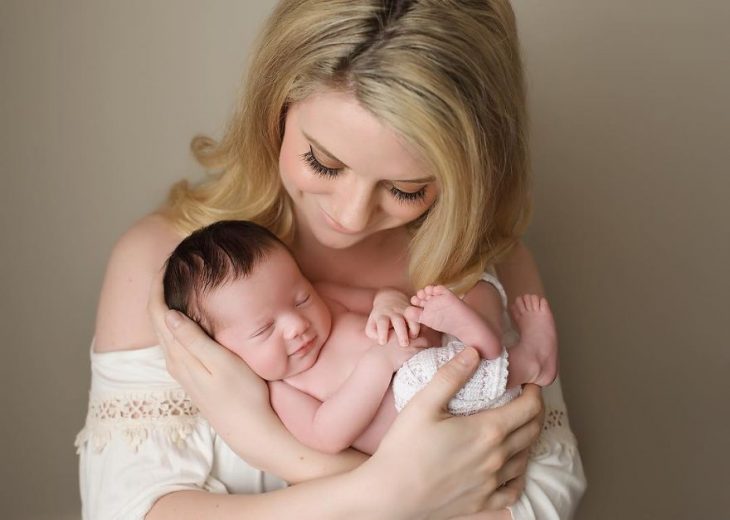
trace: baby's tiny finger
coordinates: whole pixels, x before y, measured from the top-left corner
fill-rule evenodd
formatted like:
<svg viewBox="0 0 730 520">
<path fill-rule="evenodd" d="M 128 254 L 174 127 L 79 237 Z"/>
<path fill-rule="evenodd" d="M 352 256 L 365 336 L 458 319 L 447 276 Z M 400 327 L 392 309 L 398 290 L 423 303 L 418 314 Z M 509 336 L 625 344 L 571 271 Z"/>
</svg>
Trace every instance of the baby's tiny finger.
<svg viewBox="0 0 730 520">
<path fill-rule="evenodd" d="M 404 319 L 400 316 L 395 316 L 397 317 L 393 317 L 391 321 L 395 332 L 401 346 L 408 346 L 409 342 L 408 330 Z"/>
<path fill-rule="evenodd" d="M 420 324 L 418 321 L 410 320 L 406 319 L 407 327 L 408 325 L 409 333 L 411 338 L 416 338 L 418 335 L 420 331 Z"/>
<path fill-rule="evenodd" d="M 365 332 L 367 337 L 373 340 L 378 340 L 377 332 L 376 328 L 375 321 L 371 316 L 366 323 Z"/>
<path fill-rule="evenodd" d="M 383 345 L 387 342 L 388 332 L 390 325 L 390 320 L 386 317 L 382 317 L 377 319 L 377 333 L 379 344 Z"/>
</svg>

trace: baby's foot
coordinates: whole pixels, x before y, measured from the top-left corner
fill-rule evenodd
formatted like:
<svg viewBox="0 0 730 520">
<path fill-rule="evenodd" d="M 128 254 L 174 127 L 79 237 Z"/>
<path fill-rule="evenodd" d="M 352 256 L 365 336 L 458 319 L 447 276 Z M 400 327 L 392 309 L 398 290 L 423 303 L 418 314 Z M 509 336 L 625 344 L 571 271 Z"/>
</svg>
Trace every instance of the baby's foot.
<svg viewBox="0 0 730 520">
<path fill-rule="evenodd" d="M 453 335 L 465 344 L 476 348 L 484 358 L 491 359 L 498 357 L 502 351 L 500 340 L 489 327 L 484 319 L 446 287 L 429 285 L 418 291 L 411 299 L 411 306 L 404 311 L 404 317 L 418 322 L 437 331 Z"/>
<path fill-rule="evenodd" d="M 534 295 L 526 295 L 517 298 L 511 309 L 520 331 L 520 342 L 510 349 L 510 382 L 515 384 L 534 383 L 542 386 L 546 386 L 553 382 L 557 374 L 557 335 L 553 315 L 545 298 Z"/>
</svg>

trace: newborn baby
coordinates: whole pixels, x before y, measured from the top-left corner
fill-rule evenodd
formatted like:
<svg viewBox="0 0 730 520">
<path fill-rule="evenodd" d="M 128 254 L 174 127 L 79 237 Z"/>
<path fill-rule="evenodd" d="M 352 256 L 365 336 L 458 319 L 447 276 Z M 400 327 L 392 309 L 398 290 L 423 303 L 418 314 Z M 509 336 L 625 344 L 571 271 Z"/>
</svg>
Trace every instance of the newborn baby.
<svg viewBox="0 0 730 520">
<path fill-rule="evenodd" d="M 197 231 L 182 241 L 168 259 L 164 279 L 165 298 L 169 307 L 181 311 L 197 322 L 210 336 L 242 358 L 269 385 L 271 405 L 289 431 L 303 443 L 320 451 L 337 452 L 350 446 L 373 454 L 399 409 L 427 382 L 437 368 L 466 345 L 474 346 L 484 359 L 472 380 L 455 397 L 449 406 L 451 413 L 470 413 L 506 402 L 518 393 L 520 384 L 532 382 L 547 384 L 555 377 L 542 360 L 555 361 L 557 346 L 554 323 L 546 301 L 533 296 L 519 298 L 513 310 L 521 331 L 521 341 L 510 349 L 510 382 L 518 389 L 505 392 L 507 381 L 507 357 L 499 336 L 477 312 L 444 286 L 427 286 L 409 300 L 402 293 L 389 289 L 378 291 L 321 283 L 315 288 L 303 275 L 286 245 L 266 229 L 248 221 L 221 221 Z M 375 339 L 383 316 L 388 316 L 398 334 L 381 334 L 390 338 L 383 344 Z M 451 339 L 445 347 L 425 349 L 431 344 L 425 337 L 432 328 Z M 387 302 L 387 313 L 378 302 Z M 390 379 L 398 370 L 393 387 Z M 408 322 L 411 335 L 402 325 Z"/>
</svg>

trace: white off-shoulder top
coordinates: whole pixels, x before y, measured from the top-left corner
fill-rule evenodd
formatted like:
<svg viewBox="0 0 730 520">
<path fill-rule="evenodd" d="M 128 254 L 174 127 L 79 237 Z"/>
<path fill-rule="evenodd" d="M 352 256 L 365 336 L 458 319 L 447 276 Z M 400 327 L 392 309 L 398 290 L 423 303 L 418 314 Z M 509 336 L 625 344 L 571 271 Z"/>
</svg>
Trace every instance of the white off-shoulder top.
<svg viewBox="0 0 730 520">
<path fill-rule="evenodd" d="M 216 493 L 260 493 L 285 487 L 286 483 L 247 464 L 232 451 L 204 419 L 179 385 L 167 372 L 163 352 L 159 345 L 137 350 L 100 353 L 91 352 L 91 385 L 86 422 L 76 439 L 79 462 L 82 517 L 86 520 L 142 520 L 157 499 L 171 492 L 182 490 L 205 490 Z M 533 448 L 527 471 L 526 487 L 521 499 L 510 509 L 514 520 L 562 520 L 571 518 L 586 485 L 576 440 L 570 429 L 559 380 L 543 390 L 546 412 L 544 427 L 538 442 Z M 486 278 L 502 292 L 500 283 Z"/>
</svg>

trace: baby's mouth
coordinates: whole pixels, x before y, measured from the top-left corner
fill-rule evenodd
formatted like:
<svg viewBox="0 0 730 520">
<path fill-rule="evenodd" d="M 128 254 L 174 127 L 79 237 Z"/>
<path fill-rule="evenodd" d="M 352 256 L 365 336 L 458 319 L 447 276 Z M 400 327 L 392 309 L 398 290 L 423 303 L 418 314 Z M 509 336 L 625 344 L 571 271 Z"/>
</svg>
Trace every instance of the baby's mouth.
<svg viewBox="0 0 730 520">
<path fill-rule="evenodd" d="M 314 345 L 317 337 L 315 336 L 309 340 L 305 342 L 299 347 L 290 355 L 294 356 L 298 356 L 303 355 L 310 351 Z"/>
</svg>

